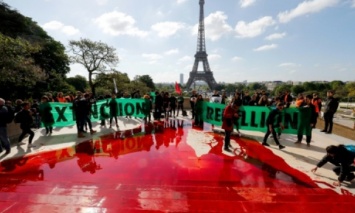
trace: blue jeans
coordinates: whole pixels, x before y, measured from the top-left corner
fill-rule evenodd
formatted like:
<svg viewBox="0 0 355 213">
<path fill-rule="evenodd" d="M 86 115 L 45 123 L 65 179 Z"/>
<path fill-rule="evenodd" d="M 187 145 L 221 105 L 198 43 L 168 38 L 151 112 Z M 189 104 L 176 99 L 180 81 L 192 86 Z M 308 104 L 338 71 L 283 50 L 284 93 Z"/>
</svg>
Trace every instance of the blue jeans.
<svg viewBox="0 0 355 213">
<path fill-rule="evenodd" d="M 0 139 L 1 143 L 0 149 L 2 152 L 2 148 L 1 147 L 3 147 L 6 151 L 10 151 L 10 143 L 7 133 L 7 128 L 5 127 L 0 127 Z"/>
</svg>

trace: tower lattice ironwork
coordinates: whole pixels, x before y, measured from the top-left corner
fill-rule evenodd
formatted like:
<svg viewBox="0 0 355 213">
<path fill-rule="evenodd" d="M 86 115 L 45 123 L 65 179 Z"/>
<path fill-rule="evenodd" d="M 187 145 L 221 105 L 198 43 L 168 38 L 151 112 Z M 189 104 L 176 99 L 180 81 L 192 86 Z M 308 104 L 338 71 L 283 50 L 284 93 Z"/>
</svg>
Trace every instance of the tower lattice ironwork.
<svg viewBox="0 0 355 213">
<path fill-rule="evenodd" d="M 186 85 L 187 88 L 190 88 L 192 84 L 196 81 L 205 81 L 208 85 L 210 89 L 214 89 L 215 88 L 217 84 L 214 78 L 213 73 L 210 68 L 208 60 L 208 55 L 206 52 L 205 35 L 204 14 L 204 8 L 205 0 L 199 0 L 200 9 L 199 22 L 198 34 L 197 45 L 197 51 L 195 55 L 195 59 L 192 71 L 190 73 L 188 81 Z M 203 71 L 198 71 L 198 67 L 200 62 L 202 62 L 203 66 Z"/>
</svg>

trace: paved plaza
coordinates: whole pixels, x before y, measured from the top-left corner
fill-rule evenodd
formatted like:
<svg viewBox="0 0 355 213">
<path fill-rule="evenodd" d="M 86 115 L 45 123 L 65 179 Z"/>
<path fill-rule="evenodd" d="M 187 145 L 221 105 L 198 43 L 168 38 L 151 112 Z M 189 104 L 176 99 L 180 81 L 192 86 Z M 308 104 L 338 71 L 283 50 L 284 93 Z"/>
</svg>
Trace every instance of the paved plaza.
<svg viewBox="0 0 355 213">
<path fill-rule="evenodd" d="M 33 144 L 37 146 L 29 149 L 26 144 L 12 147 L 10 155 L 0 155 L 1 162 L 0 187 L 0 212 L 218 212 L 353 212 L 355 205 L 355 182 L 344 182 L 341 187 L 335 187 L 331 184 L 338 178 L 332 171 L 332 165 L 328 164 L 318 170 L 315 174 L 310 171 L 325 154 L 325 147 L 332 144 L 355 144 L 354 141 L 331 134 L 324 134 L 317 129 L 313 130 L 311 146 L 307 147 L 305 142 L 295 145 L 296 135 L 281 134 L 280 142 L 287 147 L 280 151 L 271 137 L 268 141 L 272 147 L 265 147 L 260 144 L 264 133 L 260 132 L 242 131 L 242 137 L 234 135 L 232 139 L 233 153 L 225 152 L 222 148 L 224 136 L 219 128 L 205 124 L 203 129 L 193 127 L 190 119 L 180 117 L 142 126 L 142 120 L 119 118 L 119 128 L 101 128 L 97 123 L 94 128 L 98 133 L 91 135 L 87 133 L 85 138 L 76 138 L 76 126 L 61 128 L 55 128 L 51 136 L 45 136 L 43 129 L 37 129 Z"/>
</svg>

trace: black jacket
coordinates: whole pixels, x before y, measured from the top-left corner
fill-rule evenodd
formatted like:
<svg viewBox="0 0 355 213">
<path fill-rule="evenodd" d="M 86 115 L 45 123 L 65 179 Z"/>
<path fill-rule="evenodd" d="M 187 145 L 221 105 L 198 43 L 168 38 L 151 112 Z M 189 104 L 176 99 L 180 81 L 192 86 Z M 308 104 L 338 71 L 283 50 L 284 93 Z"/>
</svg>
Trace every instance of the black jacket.
<svg viewBox="0 0 355 213">
<path fill-rule="evenodd" d="M 267 125 L 273 125 L 273 127 L 278 126 L 280 125 L 278 124 L 282 122 L 282 114 L 280 110 L 276 108 L 277 109 L 273 109 L 268 116 L 266 122 Z M 276 120 L 277 118 L 277 122 L 276 124 Z"/>
<path fill-rule="evenodd" d="M 326 164 L 328 162 L 329 162 L 337 166 L 340 166 L 340 174 L 338 178 L 338 179 L 340 182 L 344 181 L 344 180 L 349 173 L 350 171 L 349 169 L 350 165 L 354 163 L 354 159 L 355 157 L 353 153 L 347 150 L 344 146 L 345 145 L 339 145 L 339 149 L 338 153 L 334 156 L 334 158 L 327 154 L 323 158 L 317 165 L 319 168 Z"/>
</svg>

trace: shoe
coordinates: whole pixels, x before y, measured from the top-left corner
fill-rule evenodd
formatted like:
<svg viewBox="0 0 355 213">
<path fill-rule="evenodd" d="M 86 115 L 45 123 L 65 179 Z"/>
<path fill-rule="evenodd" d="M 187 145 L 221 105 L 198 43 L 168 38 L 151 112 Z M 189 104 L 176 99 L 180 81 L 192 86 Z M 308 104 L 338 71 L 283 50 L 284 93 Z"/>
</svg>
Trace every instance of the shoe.
<svg viewBox="0 0 355 213">
<path fill-rule="evenodd" d="M 281 150 L 285 148 L 285 146 L 281 145 L 279 145 L 279 149 Z"/>
<path fill-rule="evenodd" d="M 326 132 L 326 130 L 322 130 L 319 132 Z"/>
<path fill-rule="evenodd" d="M 310 147 L 310 143 L 307 143 L 307 146 Z"/>
<path fill-rule="evenodd" d="M 231 152 L 232 152 L 232 150 L 228 148 L 224 148 L 224 151 Z"/>
<path fill-rule="evenodd" d="M 78 133 L 78 136 L 76 137 L 80 138 L 84 138 L 86 136 L 81 133 Z"/>
<path fill-rule="evenodd" d="M 119 125 L 116 125 L 117 128 L 119 128 Z"/>
<path fill-rule="evenodd" d="M 270 146 L 268 143 L 264 142 L 261 144 L 264 146 Z"/>
<path fill-rule="evenodd" d="M 36 147 L 36 146 L 32 144 L 28 144 L 28 148 Z"/>
<path fill-rule="evenodd" d="M 332 134 L 332 132 L 325 132 L 325 134 Z"/>
<path fill-rule="evenodd" d="M 297 142 L 293 142 L 296 144 L 300 144 L 302 142 L 299 140 L 295 141 Z"/>
<path fill-rule="evenodd" d="M 90 130 L 90 134 L 93 134 L 97 132 L 97 131 L 94 130 Z"/>
<path fill-rule="evenodd" d="M 23 142 L 19 142 L 18 144 L 17 142 L 17 146 L 24 145 L 26 144 Z"/>
<path fill-rule="evenodd" d="M 5 155 L 9 154 L 10 152 L 10 150 L 7 150 L 5 153 Z"/>
</svg>

